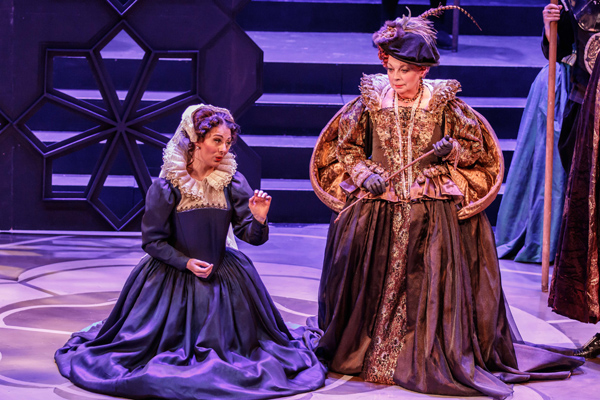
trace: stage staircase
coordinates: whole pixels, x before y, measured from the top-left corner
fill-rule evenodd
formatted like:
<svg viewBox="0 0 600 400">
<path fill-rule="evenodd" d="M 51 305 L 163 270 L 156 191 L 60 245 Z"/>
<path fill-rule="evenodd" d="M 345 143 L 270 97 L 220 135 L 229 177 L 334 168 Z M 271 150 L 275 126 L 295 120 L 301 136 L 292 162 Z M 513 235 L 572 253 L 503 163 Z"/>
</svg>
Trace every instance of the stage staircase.
<svg viewBox="0 0 600 400">
<path fill-rule="evenodd" d="M 262 189 L 267 190 L 274 198 L 269 218 L 271 222 L 308 223 L 328 223 L 332 213 L 316 198 L 309 181 L 309 160 L 320 131 L 341 106 L 358 95 L 358 84 L 362 74 L 384 73 L 371 42 L 371 35 L 380 25 L 380 0 L 253 0 L 245 6 L 237 17 L 237 21 L 264 52 L 263 96 L 239 118 L 244 140 L 262 159 Z M 542 0 L 507 1 L 462 0 L 461 4 L 473 15 L 483 29 L 482 33 L 465 17 L 461 15 L 458 53 L 441 50 L 441 65 L 431 70 L 429 78 L 452 78 L 460 81 L 463 89 L 459 96 L 486 117 L 494 128 L 500 139 L 508 171 L 515 145 L 518 128 L 529 87 L 546 61 L 541 54 L 540 41 L 542 31 L 541 10 L 546 3 Z M 85 190 L 107 141 L 101 141 L 83 149 L 54 159 L 51 165 L 52 191 L 59 197 L 66 193 L 73 197 L 85 197 Z M 86 60 L 81 57 L 57 57 L 53 79 L 55 88 L 69 95 L 102 108 L 104 104 Z M 144 53 L 127 35 L 118 35 L 103 52 L 102 56 L 121 101 L 125 100 Z M 53 105 L 43 105 L 26 124 L 48 147 L 93 126 L 93 123 Z M 124 154 L 120 152 L 103 187 L 101 198 L 119 216 L 125 215 L 143 194 L 133 176 L 132 167 Z M 145 93 L 141 107 L 171 98 L 189 89 L 192 61 L 184 59 L 165 59 L 157 66 L 156 75 Z M 161 163 L 161 149 L 139 142 L 141 153 L 153 177 L 158 176 Z M 151 128 L 169 138 L 179 121 L 179 114 L 155 122 Z M 415 16 L 428 8 L 429 1 L 417 0 L 399 3 L 398 12 L 404 13 L 407 5 Z M 500 197 L 486 211 L 494 225 Z"/>
<path fill-rule="evenodd" d="M 313 223 L 329 221 L 331 213 L 316 197 L 309 182 L 309 162 L 313 147 L 320 131 L 341 106 L 358 95 L 358 86 L 361 74 L 384 73 L 371 42 L 371 33 L 380 26 L 380 0 L 252 0 L 236 19 L 264 52 L 264 95 L 239 119 L 244 139 L 262 158 L 262 187 L 274 196 L 270 217 L 271 221 Z M 500 140 L 508 171 L 525 102 L 531 83 L 546 62 L 540 50 L 542 28 L 541 11 L 546 2 L 538 0 L 520 1 L 497 1 L 471 0 L 460 2 L 474 17 L 482 28 L 481 32 L 465 17 L 461 15 L 458 53 L 441 50 L 441 66 L 431 69 L 429 78 L 450 78 L 460 80 L 463 89 L 459 96 L 486 117 L 494 128 Z M 429 8 L 426 1 L 409 1 L 398 4 L 398 13 L 407 13 L 403 6 L 409 6 L 414 16 Z M 501 196 L 486 211 L 494 225 Z"/>
</svg>

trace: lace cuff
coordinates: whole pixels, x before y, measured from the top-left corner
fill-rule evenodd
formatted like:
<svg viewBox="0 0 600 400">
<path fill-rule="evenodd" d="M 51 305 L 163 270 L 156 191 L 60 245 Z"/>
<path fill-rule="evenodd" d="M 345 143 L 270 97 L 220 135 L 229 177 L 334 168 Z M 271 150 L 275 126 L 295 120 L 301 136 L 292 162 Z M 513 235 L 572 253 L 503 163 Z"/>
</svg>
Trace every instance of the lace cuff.
<svg viewBox="0 0 600 400">
<path fill-rule="evenodd" d="M 448 162 L 453 164 L 455 169 L 457 168 L 458 163 L 462 150 L 462 148 L 457 140 L 450 138 L 451 141 L 453 146 L 452 149 L 449 154 L 448 154 L 442 158 L 443 161 Z"/>
<path fill-rule="evenodd" d="M 354 183 L 357 187 L 362 187 L 363 182 L 373 173 L 367 164 L 362 162 L 360 162 L 355 165 L 350 174 L 352 179 Z"/>
</svg>

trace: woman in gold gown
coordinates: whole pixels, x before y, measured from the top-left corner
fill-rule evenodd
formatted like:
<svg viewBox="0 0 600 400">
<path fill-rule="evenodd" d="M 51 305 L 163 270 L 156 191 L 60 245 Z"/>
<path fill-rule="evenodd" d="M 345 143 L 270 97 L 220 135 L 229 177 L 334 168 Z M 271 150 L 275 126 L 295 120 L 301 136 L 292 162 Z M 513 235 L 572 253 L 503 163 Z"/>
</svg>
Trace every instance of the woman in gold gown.
<svg viewBox="0 0 600 400">
<path fill-rule="evenodd" d="M 319 327 L 324 331 L 317 354 L 326 361 L 331 370 L 346 374 L 359 374 L 367 381 L 398 385 L 420 392 L 458 396 L 481 395 L 504 399 L 513 392 L 508 384 L 533 379 L 568 378 L 571 370 L 582 364 L 582 359 L 565 356 L 517 342 L 518 338 L 509 325 L 510 313 L 505 303 L 492 229 L 483 210 L 492 202 L 500 188 L 503 175 L 503 159 L 496 135 L 483 117 L 456 96 L 461 86 L 456 80 L 424 80 L 430 67 L 438 64 L 439 54 L 435 45 L 435 34 L 425 14 L 419 17 L 403 17 L 386 23 L 373 37 L 387 74 L 363 76 L 360 85 L 361 95 L 343 107 L 322 131 L 311 160 L 311 180 L 318 196 L 336 212 L 353 203 L 358 196 L 368 194 L 368 198 L 348 208 L 330 226 L 319 293 Z M 433 149 L 434 153 L 385 182 L 386 178 Z"/>
</svg>

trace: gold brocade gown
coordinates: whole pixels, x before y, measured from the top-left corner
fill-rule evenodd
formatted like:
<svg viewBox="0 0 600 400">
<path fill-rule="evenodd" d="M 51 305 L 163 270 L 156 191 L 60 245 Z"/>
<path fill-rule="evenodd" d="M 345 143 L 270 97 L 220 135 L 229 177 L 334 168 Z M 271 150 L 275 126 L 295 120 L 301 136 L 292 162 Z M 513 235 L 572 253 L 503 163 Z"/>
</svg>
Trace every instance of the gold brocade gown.
<svg viewBox="0 0 600 400">
<path fill-rule="evenodd" d="M 417 109 L 412 120 L 410 108 L 381 108 L 381 102 L 389 85 L 384 75 L 363 77 L 360 97 L 344 107 L 322 132 L 313 156 L 310 175 L 317 195 L 338 212 L 341 206 L 331 199 L 345 199 L 346 206 L 354 201 L 364 180 L 373 173 L 389 175 L 426 152 L 445 134 L 454 138 L 461 146 L 444 159 L 431 155 L 394 180 L 383 195 L 359 203 L 343 213 L 338 221 L 330 226 L 319 293 L 319 327 L 324 330 L 317 354 L 327 361 L 331 370 L 347 374 L 360 374 L 367 381 L 398 385 L 420 392 L 460 396 L 485 394 L 497 398 L 509 397 L 513 390 L 505 383 L 520 382 L 535 378 L 548 379 L 549 375 L 537 372 L 549 366 L 543 362 L 519 366 L 517 354 L 527 354 L 528 359 L 554 362 L 553 378 L 566 378 L 581 360 L 514 343 L 502 291 L 493 233 L 483 210 L 493 199 L 502 180 L 503 166 L 497 140 L 484 118 L 454 96 L 461 86 L 455 81 L 426 81 L 433 93 L 427 109 Z"/>
</svg>

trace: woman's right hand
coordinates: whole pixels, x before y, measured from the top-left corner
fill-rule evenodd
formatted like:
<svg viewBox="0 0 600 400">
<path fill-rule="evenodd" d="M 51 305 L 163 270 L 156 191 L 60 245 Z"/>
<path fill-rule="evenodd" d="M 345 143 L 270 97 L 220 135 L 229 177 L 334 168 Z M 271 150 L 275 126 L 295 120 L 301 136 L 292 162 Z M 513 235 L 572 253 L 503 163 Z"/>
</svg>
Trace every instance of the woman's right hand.
<svg viewBox="0 0 600 400">
<path fill-rule="evenodd" d="M 363 183 L 363 187 L 369 191 L 369 192 L 375 196 L 381 195 L 386 189 L 387 183 L 378 173 L 374 173 L 368 177 Z"/>
<path fill-rule="evenodd" d="M 543 12 L 543 19 L 545 30 L 546 39 L 550 40 L 549 35 L 550 37 L 550 23 L 556 21 L 560 20 L 561 9 L 562 11 L 563 6 L 550 3 L 544 7 Z"/>
<path fill-rule="evenodd" d="M 187 263 L 186 268 L 196 275 L 198 277 L 203 278 L 207 278 L 211 273 L 213 268 L 213 264 L 210 264 L 200 260 L 191 258 Z"/>
<path fill-rule="evenodd" d="M 434 144 L 433 145 L 434 154 L 439 157 L 444 157 L 450 153 L 452 151 L 453 147 L 452 139 L 448 136 L 446 136 Z"/>
</svg>

